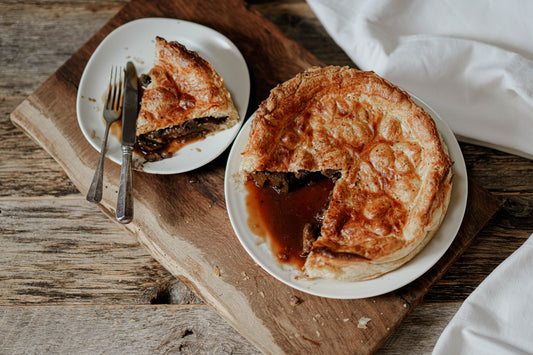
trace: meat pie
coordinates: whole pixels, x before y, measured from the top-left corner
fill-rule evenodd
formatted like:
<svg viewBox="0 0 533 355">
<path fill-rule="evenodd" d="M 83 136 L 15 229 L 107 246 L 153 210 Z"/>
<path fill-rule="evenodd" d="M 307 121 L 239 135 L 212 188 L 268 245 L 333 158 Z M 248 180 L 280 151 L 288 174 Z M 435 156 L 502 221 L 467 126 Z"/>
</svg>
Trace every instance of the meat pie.
<svg viewBox="0 0 533 355">
<path fill-rule="evenodd" d="M 365 72 L 345 67 L 331 67 L 311 68 L 273 89 L 268 97 L 254 114 L 249 139 L 242 157 L 239 174 L 246 181 L 270 181 L 272 176 L 277 176 L 274 184 L 281 186 L 279 193 L 284 193 L 283 175 L 295 176 L 303 171 L 335 176 L 333 190 L 318 227 L 306 227 L 297 238 L 303 239 L 303 254 L 307 254 L 303 270 L 307 278 L 323 278 L 352 281 L 375 278 L 399 267 L 415 256 L 431 239 L 439 227 L 445 215 L 451 194 L 452 164 L 432 117 L 413 101 L 407 93 L 372 72 Z"/>
</svg>

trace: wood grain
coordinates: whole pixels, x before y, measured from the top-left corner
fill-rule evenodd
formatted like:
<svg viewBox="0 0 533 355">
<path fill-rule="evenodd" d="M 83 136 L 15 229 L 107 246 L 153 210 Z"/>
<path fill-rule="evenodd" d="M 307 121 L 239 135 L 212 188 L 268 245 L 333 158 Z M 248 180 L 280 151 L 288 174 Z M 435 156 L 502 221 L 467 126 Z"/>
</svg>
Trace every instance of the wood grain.
<svg viewBox="0 0 533 355">
<path fill-rule="evenodd" d="M 33 304 L 35 290 L 39 291 L 41 302 L 69 308 L 69 304 L 78 303 L 94 307 L 99 304 L 142 304 L 150 300 L 143 292 L 153 296 L 155 289 L 161 289 L 157 302 L 199 302 L 183 284 L 174 278 L 156 262 L 117 225 L 107 218 L 94 205 L 84 205 L 84 198 L 57 163 L 38 145 L 9 122 L 9 114 L 127 2 L 108 0 L 20 1 L 1 0 L 0 11 L 10 16 L 0 16 L 0 55 L 2 80 L 0 88 L 0 238 L 9 239 L 7 252 L 12 266 L 8 271 L 0 264 L 2 280 L 24 278 L 26 282 L 0 282 L 0 302 L 7 307 L 22 303 Z M 532 233 L 533 197 L 533 162 L 497 151 L 469 144 L 461 144 L 469 175 L 503 201 L 503 208 L 480 233 L 466 251 L 431 289 L 419 306 L 410 313 L 377 353 L 384 354 L 428 353 L 447 322 L 464 299 L 500 262 L 517 248 Z M 266 16 L 284 32 L 325 63 L 354 65 L 334 43 L 303 1 L 250 1 L 250 7 Z M 45 349 L 52 344 L 66 345 L 61 337 L 65 330 L 35 323 L 33 306 L 26 306 L 26 311 L 20 315 L 19 322 L 36 324 L 34 336 L 41 335 L 32 342 L 36 349 Z M 76 244 L 81 235 L 86 248 L 90 243 L 103 250 L 109 242 L 117 247 L 111 251 L 100 253 L 97 263 L 91 261 L 94 255 L 72 251 L 76 248 L 57 248 L 51 253 L 36 240 L 53 240 L 56 233 L 62 230 L 70 231 L 61 234 L 62 242 Z M 0 321 L 0 334 L 10 334 L 11 340 L 21 344 L 29 342 L 26 333 L 17 333 L 8 321 Z M 59 218 L 52 210 L 65 211 L 74 206 L 83 206 L 79 221 L 69 217 Z M 84 335 L 76 332 L 79 353 L 91 339 L 101 341 L 96 332 L 85 331 Z M 181 306 L 173 306 L 174 315 L 191 326 L 199 323 L 186 309 L 180 313 Z M 69 327 L 60 311 L 43 311 L 40 316 Z M 49 272 L 32 272 L 30 257 L 48 261 Z M 25 223 L 33 218 L 33 202 L 37 206 L 48 206 L 49 213 L 40 215 L 39 223 Z M 122 339 L 123 328 L 105 327 L 108 339 Z M 18 223 L 17 233 L 4 234 L 3 226 L 8 215 L 11 225 Z M 98 324 L 89 313 L 80 313 L 74 321 Z M 18 238 L 19 233 L 33 236 L 34 250 L 29 250 L 24 238 Z M 83 277 L 65 270 L 65 263 L 73 269 L 92 268 L 91 272 L 83 271 Z M 232 328 L 216 328 L 215 337 L 227 337 Z M 100 319 L 112 319 L 114 312 L 99 312 Z M 238 353 L 247 352 L 246 342 L 233 349 Z M 84 220 L 105 225 L 89 229 Z M 128 275 L 128 288 L 121 285 L 123 275 Z M 114 262 L 112 271 L 107 272 L 105 265 Z M 190 349 L 194 349 L 194 339 L 189 337 Z M 54 295 L 54 291 L 62 288 L 68 290 Z M 100 237 L 98 228 L 106 229 Z M 99 287 L 83 287 L 86 283 Z M 147 318 L 152 311 L 146 307 Z M 146 347 L 150 352 L 155 352 L 155 348 Z"/>
<path fill-rule="evenodd" d="M 96 302 L 111 303 L 148 304 L 157 298 L 159 293 L 173 283 L 174 279 L 140 248 L 135 240 L 126 235 L 115 233 L 112 221 L 99 214 L 91 213 L 91 206 L 77 199 L 66 199 L 59 201 L 48 199 L 40 200 L 0 201 L 1 241 L 3 249 L 3 256 L 0 260 L 0 279 L 2 283 L 0 305 L 13 304 L 54 304 L 68 299 L 70 303 L 92 303 Z M 126 274 L 123 270 L 124 259 L 140 264 Z M 6 290 L 16 290 L 16 292 L 6 292 Z"/>
<path fill-rule="evenodd" d="M 399 355 L 410 354 L 431 354 L 434 346 L 438 338 L 455 313 L 459 308 L 459 304 L 443 304 L 439 305 L 431 304 L 424 304 L 420 305 L 410 313 L 406 319 L 398 329 L 393 333 L 376 353 L 376 355 L 386 354 L 391 355 L 395 354 Z"/>
<path fill-rule="evenodd" d="M 1 352 L 8 354 L 39 354 L 43 353 L 58 354 L 86 353 L 127 354 L 160 353 L 226 354 L 235 353 L 258 354 L 257 350 L 217 315 L 211 308 L 204 306 L 183 306 L 178 309 L 174 306 L 161 305 L 155 306 L 107 306 L 68 306 L 0 307 L 0 321 L 3 331 L 0 335 Z"/>
<path fill-rule="evenodd" d="M 82 306 L 71 305 L 67 306 L 36 306 L 0 307 L 0 342 L 3 352 L 12 354 L 47 353 L 61 354 L 74 353 L 101 353 L 104 349 L 106 354 L 143 353 L 162 353 L 259 354 L 256 348 L 219 317 L 213 309 L 207 306 L 180 306 L 162 305 L 152 306 L 86 305 Z M 420 335 L 419 328 L 431 329 L 437 337 L 457 310 L 458 306 L 453 303 L 441 306 L 431 305 L 422 305 L 412 312 L 413 323 L 405 324 L 405 332 L 393 334 L 389 340 L 376 354 L 405 354 L 405 349 L 413 349 L 411 353 L 422 354 L 431 353 L 422 349 L 431 349 L 434 344 L 434 337 Z"/>
</svg>

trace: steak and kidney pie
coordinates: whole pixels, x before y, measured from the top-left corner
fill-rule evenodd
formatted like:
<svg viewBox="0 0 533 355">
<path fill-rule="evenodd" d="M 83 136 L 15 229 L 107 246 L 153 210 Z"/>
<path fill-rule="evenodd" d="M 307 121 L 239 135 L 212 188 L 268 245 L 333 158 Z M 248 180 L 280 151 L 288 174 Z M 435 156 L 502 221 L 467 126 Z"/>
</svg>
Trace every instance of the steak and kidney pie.
<svg viewBox="0 0 533 355">
<path fill-rule="evenodd" d="M 451 193 L 452 163 L 432 117 L 413 101 L 408 94 L 372 72 L 365 72 L 345 67 L 312 68 L 277 86 L 253 115 L 250 136 L 242 156 L 239 176 L 258 189 L 270 189 L 278 195 L 288 194 L 304 186 L 311 187 L 310 180 L 330 180 L 330 189 L 315 216 L 290 238 L 297 238 L 303 262 L 303 276 L 310 278 L 322 278 L 352 281 L 375 278 L 399 267 L 414 257 L 432 238 L 445 216 Z M 288 257 L 282 253 L 276 255 L 282 263 Z"/>
<path fill-rule="evenodd" d="M 167 42 L 164 38 L 156 37 L 154 66 L 142 80 L 145 87 L 141 100 L 141 105 L 137 122 L 137 148 L 149 162 L 169 157 L 184 144 L 204 137 L 208 134 L 228 128 L 237 123 L 239 116 L 222 78 L 214 69 L 211 64 L 194 52 L 177 42 Z"/>
</svg>

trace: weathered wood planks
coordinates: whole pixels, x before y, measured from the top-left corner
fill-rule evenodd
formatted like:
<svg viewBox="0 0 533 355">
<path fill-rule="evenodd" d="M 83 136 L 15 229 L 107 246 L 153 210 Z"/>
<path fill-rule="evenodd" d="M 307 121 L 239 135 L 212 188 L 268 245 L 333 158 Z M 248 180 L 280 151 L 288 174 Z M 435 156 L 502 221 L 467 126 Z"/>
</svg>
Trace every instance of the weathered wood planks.
<svg viewBox="0 0 533 355">
<path fill-rule="evenodd" d="M 10 14 L 0 19 L 2 43 L 1 53 L 3 82 L 0 86 L 0 201 L 5 202 L 0 213 L 0 232 L 2 236 L 2 217 L 9 215 L 5 212 L 17 208 L 16 218 L 22 221 L 32 217 L 33 209 L 27 207 L 30 201 L 59 211 L 72 207 L 72 199 L 82 206 L 84 198 L 51 157 L 9 122 L 9 113 L 113 15 L 127 1 L 63 1 L 57 2 L 29 1 L 21 2 L 1 1 L 0 7 Z M 453 310 L 446 312 L 447 303 L 459 304 L 498 263 L 518 247 L 531 232 L 530 216 L 533 212 L 532 181 L 527 178 L 533 174 L 533 162 L 506 154 L 464 143 L 463 148 L 470 176 L 504 200 L 503 208 L 475 240 L 468 250 L 430 291 L 421 305 L 414 310 L 383 346 L 380 353 L 400 353 L 408 347 L 418 353 L 430 351 L 434 340 Z M 111 260 L 120 260 L 113 272 L 107 272 L 104 266 L 90 261 L 90 255 L 69 253 L 67 248 L 56 249 L 56 253 L 44 253 L 38 243 L 30 255 L 49 258 L 51 273 L 31 273 L 25 268 L 14 268 L 1 277 L 17 278 L 21 272 L 46 301 L 64 305 L 79 302 L 90 304 L 112 302 L 142 304 L 150 298 L 131 296 L 141 291 L 146 279 L 144 265 L 148 263 L 148 269 L 160 268 L 157 272 L 148 272 L 154 283 L 166 283 L 169 276 L 156 277 L 166 273 L 114 223 L 105 219 L 95 206 L 85 206 L 82 218 L 94 221 L 107 221 L 105 237 L 93 236 L 91 243 L 100 243 L 100 248 L 110 241 L 118 240 L 125 250 L 118 252 L 114 250 L 102 255 Z M 349 60 L 332 42 L 303 1 L 252 4 L 251 7 L 264 14 L 290 37 L 295 39 L 326 64 L 350 64 Z M 85 296 L 81 302 L 74 290 L 55 297 L 48 284 L 62 283 L 67 289 L 83 288 L 75 274 L 52 271 L 61 269 L 64 262 L 97 270 L 108 283 L 101 283 L 102 289 L 83 289 Z M 36 223 L 29 223 L 26 232 L 48 240 L 56 232 L 47 226 L 73 231 L 78 225 L 78 221 L 67 218 L 57 218 L 52 214 L 40 216 L 45 229 Z M 21 282 L 10 288 L 0 285 L 0 302 L 7 305 L 34 299 L 28 288 Z M 22 248 L 14 235 L 10 235 L 11 251 L 18 262 L 28 257 L 26 249 Z M 120 286 L 121 274 L 130 275 L 130 289 Z M 74 244 L 79 235 L 92 234 L 90 229 L 70 236 Z M 114 334 L 111 326 L 108 330 L 111 338 L 119 336 L 119 328 Z M 55 335 L 50 329 L 42 328 L 41 334 Z M 19 58 L 32 54 L 34 58 L 25 62 Z M 69 33 L 68 40 L 61 36 L 61 32 Z M 85 277 L 92 278 L 96 273 L 87 273 Z M 182 289 L 179 281 L 173 289 Z M 121 298 L 120 292 L 132 293 Z M 31 312 L 26 312 L 26 321 L 30 319 Z M 224 330 L 220 330 L 219 336 L 226 334 Z M 9 329 L 5 322 L 2 330 Z M 135 271 L 141 264 L 143 269 Z M 131 250 L 130 258 L 126 250 Z"/>
</svg>

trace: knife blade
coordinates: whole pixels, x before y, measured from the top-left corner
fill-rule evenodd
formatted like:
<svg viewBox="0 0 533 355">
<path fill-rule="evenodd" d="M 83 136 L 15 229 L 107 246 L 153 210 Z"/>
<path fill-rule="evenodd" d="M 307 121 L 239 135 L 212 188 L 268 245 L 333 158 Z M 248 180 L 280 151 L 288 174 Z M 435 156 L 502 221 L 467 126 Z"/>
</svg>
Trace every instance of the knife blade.
<svg viewBox="0 0 533 355">
<path fill-rule="evenodd" d="M 135 142 L 136 132 L 136 122 L 138 114 L 138 80 L 136 70 L 134 65 L 130 60 L 127 64 L 125 74 L 125 92 L 123 102 L 122 127 L 122 146 L 133 146 Z"/>
<path fill-rule="evenodd" d="M 122 137 L 121 142 L 122 162 L 119 189 L 116 212 L 116 218 L 121 223 L 130 223 L 133 217 L 133 192 L 132 169 L 131 165 L 132 161 L 132 154 L 135 142 L 136 134 L 136 122 L 138 114 L 138 80 L 136 70 L 133 63 L 130 60 L 127 64 L 125 74 L 125 89 L 123 102 L 122 119 Z"/>
</svg>

